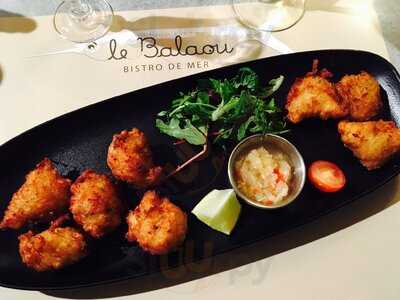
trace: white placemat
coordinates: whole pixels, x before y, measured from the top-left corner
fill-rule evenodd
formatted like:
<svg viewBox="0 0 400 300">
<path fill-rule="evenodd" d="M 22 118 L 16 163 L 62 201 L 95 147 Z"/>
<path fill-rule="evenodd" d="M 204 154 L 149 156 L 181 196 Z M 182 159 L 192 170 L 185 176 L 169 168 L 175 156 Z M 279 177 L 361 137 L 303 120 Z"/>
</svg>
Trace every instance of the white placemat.
<svg viewBox="0 0 400 300">
<path fill-rule="evenodd" d="M 270 297 L 274 299 L 397 299 L 400 293 L 397 281 L 400 266 L 396 259 L 400 249 L 399 222 L 400 206 L 396 204 L 384 210 L 398 199 L 398 178 L 382 189 L 350 206 L 274 241 L 278 246 L 297 239 L 299 245 L 343 228 L 347 228 L 334 234 L 272 257 L 235 269 L 205 278 L 164 289 L 123 297 L 157 299 L 163 297 L 204 299 L 220 297 L 239 300 L 245 297 Z M 0 87 L 0 144 L 29 128 L 62 114 L 101 100 L 160 82 L 217 67 L 230 61 L 231 56 L 204 57 L 200 56 L 149 58 L 143 55 L 129 59 L 97 61 L 83 55 L 73 54 L 53 55 L 30 58 L 50 51 L 70 49 L 72 44 L 59 38 L 52 29 L 51 15 L 28 20 L 0 18 L 0 31 L 7 29 L 12 32 L 1 32 L 0 65 L 2 76 Z M 292 29 L 274 34 L 275 39 L 295 51 L 335 48 L 358 49 L 374 52 L 387 58 L 387 51 L 370 1 L 353 1 L 312 1 L 304 18 Z M 184 32 L 185 41 L 194 45 L 203 45 L 210 42 L 224 44 L 224 39 L 213 38 L 213 31 L 198 32 L 190 39 L 190 29 L 212 28 L 230 25 L 234 26 L 233 13 L 230 6 L 207 7 L 123 12 L 117 14 L 114 33 L 124 29 L 132 29 L 157 34 L 154 29 L 162 28 L 174 36 Z M 0 299 L 34 299 L 50 297 L 38 292 L 25 292 L 0 288 Z M 80 291 L 98 299 L 104 296 L 130 294 L 129 283 L 123 287 Z M 278 54 L 269 48 L 246 43 L 238 50 L 249 50 L 249 55 L 244 59 L 254 59 Z M 254 247 L 245 251 L 244 256 L 263 251 Z M 166 46 L 171 42 L 171 38 L 162 38 L 161 43 Z M 358 222 L 382 210 L 379 214 L 360 222 Z M 156 70 L 157 63 L 163 66 L 161 70 Z M 60 293 L 57 297 L 66 297 L 69 295 Z M 113 54 L 121 54 L 119 47 Z M 127 48 L 129 55 L 136 52 Z M 127 66 L 129 71 L 133 65 L 133 71 L 125 72 Z M 169 64 L 173 64 L 175 68 L 169 69 Z M 178 69 L 179 62 L 183 67 Z"/>
</svg>

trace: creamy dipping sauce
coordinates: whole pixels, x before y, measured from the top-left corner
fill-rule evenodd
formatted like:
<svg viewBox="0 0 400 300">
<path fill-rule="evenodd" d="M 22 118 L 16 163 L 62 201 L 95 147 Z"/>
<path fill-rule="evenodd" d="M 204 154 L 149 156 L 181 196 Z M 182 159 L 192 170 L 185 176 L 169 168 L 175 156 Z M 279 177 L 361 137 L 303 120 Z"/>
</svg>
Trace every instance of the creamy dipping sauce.
<svg viewBox="0 0 400 300">
<path fill-rule="evenodd" d="M 241 157 L 235 163 L 235 175 L 238 188 L 245 196 L 254 201 L 260 202 L 266 205 L 273 205 L 285 199 L 285 197 L 289 194 L 290 182 L 293 176 L 293 171 L 288 159 L 282 152 L 270 152 L 263 147 L 261 147 L 251 150 Z"/>
</svg>

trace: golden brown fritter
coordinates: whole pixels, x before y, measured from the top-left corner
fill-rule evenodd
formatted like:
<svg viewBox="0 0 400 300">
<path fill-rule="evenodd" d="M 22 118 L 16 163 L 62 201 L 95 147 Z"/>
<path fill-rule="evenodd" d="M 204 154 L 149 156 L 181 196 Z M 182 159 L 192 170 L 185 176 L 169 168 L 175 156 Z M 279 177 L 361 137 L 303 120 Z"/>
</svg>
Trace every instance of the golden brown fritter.
<svg viewBox="0 0 400 300">
<path fill-rule="evenodd" d="M 118 134 L 114 135 L 111 145 L 109 146 L 107 162 L 114 176 L 119 179 L 127 182 L 139 188 L 145 188 L 154 184 L 159 180 L 162 172 L 162 167 L 155 167 L 153 163 L 151 151 L 145 134 L 136 128 L 135 128 L 128 132 L 125 130 Z"/>
<path fill-rule="evenodd" d="M 331 76 L 330 72 L 324 69 L 318 72 L 317 68 L 318 62 L 316 59 L 313 64 L 313 70 L 304 77 L 296 79 L 295 83 L 292 86 L 287 97 L 286 108 L 288 112 L 287 118 L 293 123 L 298 123 L 307 118 L 334 119 L 345 117 L 348 113 L 348 108 L 338 95 L 334 84 L 327 80 L 326 78 Z"/>
<path fill-rule="evenodd" d="M 87 244 L 83 235 L 75 229 L 70 227 L 66 227 L 64 228 L 52 228 L 35 235 L 31 231 L 19 236 L 19 253 L 24 263 L 29 267 L 39 271 L 57 270 L 74 263 L 78 261 L 87 255 Z"/>
<path fill-rule="evenodd" d="M 366 121 L 377 115 L 382 107 L 379 84 L 374 77 L 373 77 L 368 73 L 364 71 L 356 75 L 345 75 L 336 86 L 339 94 L 349 107 L 350 119 L 357 121 Z"/>
<path fill-rule="evenodd" d="M 66 211 L 67 211 L 70 197 L 70 180 L 61 177 L 49 159 L 47 157 L 37 165 L 35 170 L 31 171 L 26 177 L 26 181 L 13 196 L 5 213 L 4 218 L 0 224 L 0 228 L 6 228 L 19 229 L 30 221 L 50 221 Z"/>
<path fill-rule="evenodd" d="M 154 191 L 147 191 L 143 197 L 140 203 L 134 210 L 130 212 L 127 218 L 128 228 L 128 232 L 126 236 L 129 241 L 137 241 L 142 248 L 153 254 L 165 254 L 177 248 L 183 241 L 185 237 L 187 229 L 187 215 L 177 206 L 170 202 L 168 198 L 162 198 Z"/>
<path fill-rule="evenodd" d="M 354 122 L 342 121 L 338 123 L 338 128 L 342 141 L 353 153 L 368 170 L 376 169 L 382 166 L 383 164 L 400 151 L 400 129 L 396 128 L 395 122 L 389 121 L 381 121 Z"/>
<path fill-rule="evenodd" d="M 98 238 L 102 237 L 105 234 L 112 231 L 121 224 L 122 204 L 120 198 L 119 200 L 117 189 L 107 176 L 105 175 L 98 174 L 91 170 L 87 170 L 81 174 L 71 187 L 72 196 L 71 198 L 70 211 L 72 212 L 74 220 L 83 227 L 83 229 L 93 237 Z"/>
</svg>

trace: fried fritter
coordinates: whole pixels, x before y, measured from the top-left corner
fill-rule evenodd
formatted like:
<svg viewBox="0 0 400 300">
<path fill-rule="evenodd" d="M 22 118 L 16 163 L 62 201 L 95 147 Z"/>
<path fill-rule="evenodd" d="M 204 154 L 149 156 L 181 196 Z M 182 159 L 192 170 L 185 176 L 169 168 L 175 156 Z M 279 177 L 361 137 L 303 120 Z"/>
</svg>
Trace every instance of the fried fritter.
<svg viewBox="0 0 400 300">
<path fill-rule="evenodd" d="M 4 218 L 0 224 L 0 228 L 7 228 L 18 229 L 25 225 L 30 221 L 50 221 L 66 211 L 67 211 L 69 202 L 71 181 L 60 176 L 50 160 L 46 158 L 37 165 L 35 170 L 31 171 L 26 177 L 26 181 L 13 196 L 5 213 Z"/>
<path fill-rule="evenodd" d="M 145 188 L 156 183 L 160 178 L 162 171 L 162 167 L 155 167 L 153 163 L 151 150 L 145 134 L 136 128 L 134 128 L 129 132 L 125 130 L 118 134 L 114 135 L 111 145 L 109 146 L 107 162 L 114 176 L 119 179 L 127 182 L 138 188 Z"/>
<path fill-rule="evenodd" d="M 36 235 L 31 231 L 19 236 L 19 253 L 24 263 L 29 267 L 39 271 L 57 270 L 74 263 L 78 261 L 87 255 L 87 244 L 83 235 L 76 229 L 69 227 L 63 228 L 51 228 Z"/>
<path fill-rule="evenodd" d="M 143 197 L 140 203 L 134 210 L 130 212 L 127 218 L 128 230 L 126 237 L 128 241 L 137 241 L 142 248 L 153 254 L 165 254 L 177 248 L 183 241 L 185 237 L 187 229 L 187 215 L 177 206 L 170 202 L 168 198 L 162 198 L 154 191 L 147 191 Z"/>
<path fill-rule="evenodd" d="M 380 120 L 378 121 L 355 122 L 343 121 L 339 122 L 338 126 L 338 130 L 341 136 L 342 141 L 346 147 L 350 149 L 353 153 L 368 170 L 376 169 L 382 166 L 387 161 L 400 151 L 400 129 L 396 128 L 395 122 L 389 121 L 384 121 Z"/>
<path fill-rule="evenodd" d="M 296 79 L 295 83 L 292 86 L 287 97 L 286 108 L 288 112 L 287 118 L 293 123 L 298 123 L 307 118 L 319 118 L 324 120 L 329 119 L 336 119 L 345 117 L 348 113 L 348 108 L 338 95 L 334 84 L 327 80 L 326 78 L 331 76 L 330 72 L 324 69 L 319 72 L 317 71 L 318 62 L 316 59 L 313 64 L 313 70 L 304 77 Z"/>
<path fill-rule="evenodd" d="M 72 196 L 71 198 L 70 211 L 72 212 L 74 220 L 83 227 L 85 231 L 95 238 L 100 238 L 105 234 L 112 231 L 120 225 L 122 216 L 122 204 L 116 188 L 109 178 L 106 175 L 98 174 L 91 170 L 87 170 L 81 174 L 71 187 Z"/>
<path fill-rule="evenodd" d="M 379 84 L 376 79 L 366 72 L 364 71 L 356 75 L 345 75 L 336 86 L 338 93 L 347 104 L 349 108 L 350 118 L 356 121 L 366 121 L 372 118 L 378 114 L 382 107 Z"/>
</svg>

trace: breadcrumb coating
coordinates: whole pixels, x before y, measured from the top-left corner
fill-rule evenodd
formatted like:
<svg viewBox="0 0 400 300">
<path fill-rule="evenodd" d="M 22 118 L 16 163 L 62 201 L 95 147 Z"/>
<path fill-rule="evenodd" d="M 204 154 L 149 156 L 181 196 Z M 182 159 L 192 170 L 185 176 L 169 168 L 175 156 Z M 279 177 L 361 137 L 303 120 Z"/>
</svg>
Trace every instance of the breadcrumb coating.
<svg viewBox="0 0 400 300">
<path fill-rule="evenodd" d="M 339 122 L 338 126 L 338 130 L 341 136 L 341 139 L 345 146 L 350 149 L 353 153 L 368 170 L 371 170 L 379 168 L 386 162 L 400 151 L 400 131 L 392 121 L 384 121 L 380 120 L 378 121 L 355 122 L 343 121 Z"/>
<path fill-rule="evenodd" d="M 130 212 L 127 218 L 128 228 L 128 232 L 126 236 L 127 240 L 132 242 L 137 241 L 140 246 L 145 250 L 153 254 L 164 254 L 176 249 L 183 241 L 185 237 L 187 229 L 187 215 L 178 207 L 172 203 L 165 197 L 161 197 L 154 191 L 147 191 L 143 197 L 140 203 L 134 210 Z"/>
<path fill-rule="evenodd" d="M 287 118 L 293 123 L 298 123 L 305 119 L 311 118 L 328 119 L 337 119 L 345 117 L 348 115 L 348 108 L 346 104 L 339 96 L 333 83 L 326 79 L 331 76 L 330 72 L 324 69 L 319 72 L 317 71 L 318 62 L 316 59 L 313 64 L 313 70 L 301 78 L 297 78 L 290 90 L 287 97 L 286 108 L 288 112 Z"/>
<path fill-rule="evenodd" d="M 160 179 L 162 172 L 162 167 L 155 167 L 152 159 L 152 155 L 148 141 L 144 133 L 136 128 L 134 128 L 130 131 L 125 130 L 118 134 L 114 135 L 113 140 L 110 146 L 108 152 L 107 162 L 114 176 L 118 179 L 129 183 L 138 188 L 145 188 L 155 184 Z"/>
<path fill-rule="evenodd" d="M 348 105 L 349 109 L 350 119 L 357 121 L 366 121 L 376 116 L 380 111 L 382 107 L 382 103 L 379 84 L 376 79 L 366 72 L 364 71 L 359 74 L 353 75 L 345 75 L 336 86 L 339 94 L 342 98 L 344 102 Z"/>
<path fill-rule="evenodd" d="M 29 267 L 41 272 L 44 271 L 57 270 L 74 263 L 78 261 L 87 255 L 87 244 L 83 235 L 76 229 L 69 227 L 63 228 L 52 228 L 35 235 L 32 231 L 31 231 L 19 236 L 19 253 L 24 263 Z"/>
<path fill-rule="evenodd" d="M 83 227 L 84 230 L 94 238 L 99 238 L 112 231 L 120 225 L 121 221 L 123 208 L 116 187 L 106 175 L 98 174 L 91 170 L 87 170 L 81 174 L 71 187 L 72 196 L 71 198 L 70 211 L 72 212 L 74 220 Z"/>
<path fill-rule="evenodd" d="M 19 229 L 31 221 L 49 221 L 54 219 L 67 211 L 69 203 L 71 181 L 62 177 L 55 168 L 49 159 L 47 157 L 37 165 L 35 169 L 28 174 L 25 182 L 13 196 L 7 208 L 3 219 L 0 224 L 0 228 L 6 228 Z"/>
</svg>

